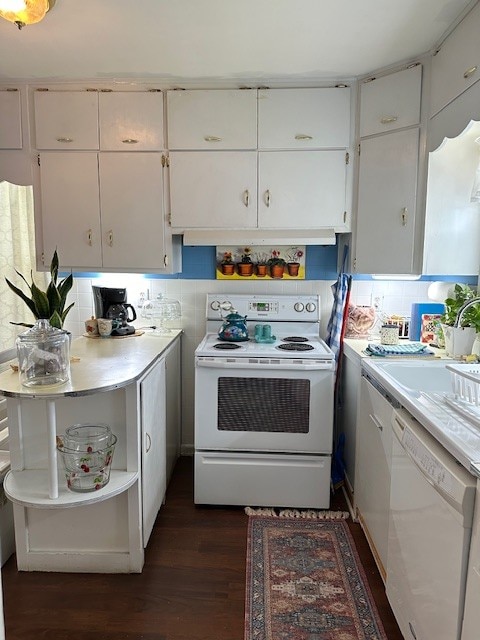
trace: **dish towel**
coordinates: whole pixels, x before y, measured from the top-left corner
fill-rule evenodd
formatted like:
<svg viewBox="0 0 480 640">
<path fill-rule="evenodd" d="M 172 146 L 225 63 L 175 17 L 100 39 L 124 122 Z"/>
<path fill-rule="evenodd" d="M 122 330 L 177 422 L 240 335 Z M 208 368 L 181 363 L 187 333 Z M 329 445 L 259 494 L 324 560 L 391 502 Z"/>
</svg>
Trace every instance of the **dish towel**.
<svg viewBox="0 0 480 640">
<path fill-rule="evenodd" d="M 428 349 L 426 344 L 420 343 L 410 343 L 394 345 L 383 345 L 376 343 L 369 343 L 365 351 L 366 355 L 383 357 L 392 356 L 432 356 L 435 354 L 430 350 Z"/>
<path fill-rule="evenodd" d="M 345 312 L 347 307 L 348 299 L 351 286 L 352 277 L 344 273 L 348 251 L 348 246 L 345 244 L 344 251 L 342 269 L 335 283 L 331 287 L 334 299 L 331 313 L 327 328 L 326 342 L 335 355 L 336 360 L 338 363 L 341 352 L 342 340 L 344 332 L 345 318 Z"/>
</svg>

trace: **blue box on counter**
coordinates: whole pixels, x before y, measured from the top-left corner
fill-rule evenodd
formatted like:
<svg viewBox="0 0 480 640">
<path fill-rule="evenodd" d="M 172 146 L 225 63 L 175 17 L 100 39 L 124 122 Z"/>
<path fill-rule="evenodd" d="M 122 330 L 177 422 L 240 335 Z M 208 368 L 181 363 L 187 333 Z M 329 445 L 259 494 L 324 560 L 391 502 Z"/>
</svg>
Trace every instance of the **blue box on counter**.
<svg viewBox="0 0 480 640">
<path fill-rule="evenodd" d="M 444 312 L 445 308 L 443 303 L 413 303 L 411 309 L 411 316 L 409 334 L 409 339 L 412 341 L 419 341 L 421 336 L 422 318 L 422 314 L 441 314 Z"/>
</svg>

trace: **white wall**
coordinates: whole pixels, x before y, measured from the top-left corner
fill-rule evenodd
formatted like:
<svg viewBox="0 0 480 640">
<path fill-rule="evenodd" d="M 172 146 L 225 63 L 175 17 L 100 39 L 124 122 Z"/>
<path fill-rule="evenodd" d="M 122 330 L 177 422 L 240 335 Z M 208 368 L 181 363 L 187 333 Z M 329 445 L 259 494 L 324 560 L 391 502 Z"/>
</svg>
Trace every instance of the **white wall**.
<svg viewBox="0 0 480 640">
<path fill-rule="evenodd" d="M 183 451 L 187 453 L 193 451 L 194 350 L 205 334 L 205 297 L 207 293 L 223 292 L 250 293 L 286 293 L 319 294 L 321 298 L 322 315 L 321 336 L 325 334 L 333 300 L 330 287 L 333 282 L 308 280 L 295 282 L 289 281 L 268 282 L 268 287 L 264 282 L 250 281 L 229 283 L 224 281 L 208 280 L 150 279 L 136 275 L 114 274 L 94 279 L 78 277 L 74 279 L 74 284 L 69 300 L 74 301 L 75 305 L 67 318 L 65 328 L 71 331 L 76 338 L 84 333 L 84 321 L 93 315 L 92 283 L 101 286 L 127 286 L 128 301 L 136 307 L 139 317 L 141 313 L 137 306 L 141 291 L 153 298 L 159 293 L 180 300 L 182 308 L 182 317 L 180 325 L 184 331 L 182 357 L 183 412 L 182 437 Z M 427 294 L 428 282 L 389 281 L 353 281 L 351 299 L 355 304 L 370 305 L 377 297 L 384 312 L 409 316 L 412 302 L 428 301 Z M 135 324 L 139 327 L 150 322 L 139 318 Z"/>
</svg>

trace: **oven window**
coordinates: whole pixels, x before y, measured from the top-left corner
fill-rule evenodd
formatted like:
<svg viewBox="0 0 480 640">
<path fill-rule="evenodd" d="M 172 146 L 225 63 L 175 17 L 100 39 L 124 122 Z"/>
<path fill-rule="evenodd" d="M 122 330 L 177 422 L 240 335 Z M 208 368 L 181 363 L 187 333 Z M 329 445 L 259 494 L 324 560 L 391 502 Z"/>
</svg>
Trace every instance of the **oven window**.
<svg viewBox="0 0 480 640">
<path fill-rule="evenodd" d="M 229 431 L 269 432 L 296 433 L 309 433 L 310 382 L 308 379 L 261 378 L 249 377 L 245 378 L 229 377 L 218 377 L 218 430 Z"/>
</svg>

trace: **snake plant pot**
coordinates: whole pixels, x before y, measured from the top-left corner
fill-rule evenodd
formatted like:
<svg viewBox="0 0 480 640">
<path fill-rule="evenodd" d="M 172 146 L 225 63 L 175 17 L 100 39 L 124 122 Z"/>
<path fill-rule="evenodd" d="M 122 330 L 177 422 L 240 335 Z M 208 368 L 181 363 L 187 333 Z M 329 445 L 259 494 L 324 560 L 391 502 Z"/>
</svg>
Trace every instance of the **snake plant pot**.
<svg viewBox="0 0 480 640">
<path fill-rule="evenodd" d="M 476 331 L 474 327 L 454 327 L 442 324 L 442 328 L 445 340 L 445 346 L 446 354 L 450 357 L 459 358 L 462 356 L 471 354 L 476 335 Z"/>
</svg>

